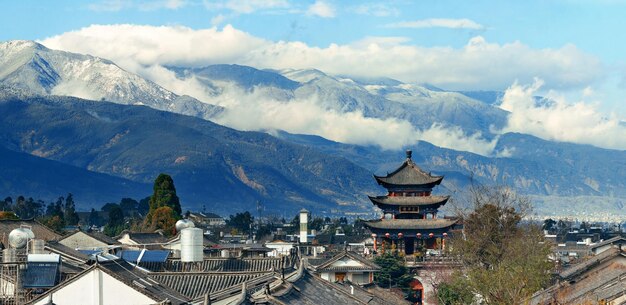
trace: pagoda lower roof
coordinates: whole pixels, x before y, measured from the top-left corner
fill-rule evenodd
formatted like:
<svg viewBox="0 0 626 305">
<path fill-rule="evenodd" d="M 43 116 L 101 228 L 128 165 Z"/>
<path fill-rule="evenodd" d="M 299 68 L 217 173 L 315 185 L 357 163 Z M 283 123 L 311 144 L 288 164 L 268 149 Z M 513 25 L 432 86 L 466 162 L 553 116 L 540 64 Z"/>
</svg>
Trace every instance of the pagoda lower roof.
<svg viewBox="0 0 626 305">
<path fill-rule="evenodd" d="M 445 229 L 450 227 L 454 225 L 457 221 L 456 219 L 383 219 L 381 220 L 371 221 L 363 223 L 368 227 L 374 229 L 404 230 L 426 230 Z"/>
<path fill-rule="evenodd" d="M 420 206 L 439 205 L 443 205 L 449 200 L 450 196 L 441 196 L 435 195 L 433 196 L 378 196 L 376 197 L 368 196 L 371 201 L 375 204 L 402 206 Z"/>
</svg>

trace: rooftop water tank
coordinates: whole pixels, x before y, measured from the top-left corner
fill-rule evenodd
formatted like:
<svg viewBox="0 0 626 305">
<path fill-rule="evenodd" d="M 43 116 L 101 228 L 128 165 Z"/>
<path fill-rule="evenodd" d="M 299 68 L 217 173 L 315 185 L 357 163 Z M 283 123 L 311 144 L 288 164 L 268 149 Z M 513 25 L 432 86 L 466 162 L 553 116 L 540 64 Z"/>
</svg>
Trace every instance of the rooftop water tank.
<svg viewBox="0 0 626 305">
<path fill-rule="evenodd" d="M 182 230 L 187 228 L 191 228 L 195 227 L 195 225 L 191 220 L 185 219 L 180 219 L 182 220 L 178 220 L 175 225 L 176 229 L 177 232 L 181 232 Z"/>
<path fill-rule="evenodd" d="M 44 254 L 44 248 L 45 244 L 43 240 L 39 239 L 33 239 L 31 240 L 30 249 L 30 253 L 33 254 Z"/>
<path fill-rule="evenodd" d="M 181 241 L 181 262 L 198 262 L 203 260 L 203 233 L 202 229 L 196 228 L 186 228 L 181 231 L 180 239 Z"/>
<path fill-rule="evenodd" d="M 17 249 L 21 249 L 25 247 L 27 244 L 28 240 L 34 238 L 34 234 L 33 233 L 30 229 L 26 228 L 16 228 L 9 233 L 9 245 L 13 248 Z"/>
</svg>

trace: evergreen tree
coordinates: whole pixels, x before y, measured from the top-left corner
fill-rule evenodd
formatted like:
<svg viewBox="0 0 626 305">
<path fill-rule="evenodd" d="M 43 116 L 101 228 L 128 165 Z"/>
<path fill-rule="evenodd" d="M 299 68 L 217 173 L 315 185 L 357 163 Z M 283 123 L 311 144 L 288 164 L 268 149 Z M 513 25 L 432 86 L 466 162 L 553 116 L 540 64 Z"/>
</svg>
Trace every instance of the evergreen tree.
<svg viewBox="0 0 626 305">
<path fill-rule="evenodd" d="M 102 224 L 102 218 L 101 218 L 99 213 L 93 208 L 92 207 L 89 217 L 89 225 L 97 226 L 101 226 Z"/>
<path fill-rule="evenodd" d="M 125 222 L 123 212 L 119 205 L 114 205 L 110 206 L 109 213 L 109 219 L 107 224 L 104 229 L 104 233 L 110 236 L 116 236 L 124 230 L 125 226 Z"/>
<path fill-rule="evenodd" d="M 79 218 L 77 213 L 75 209 L 75 204 L 73 200 L 73 196 L 70 192 L 65 199 L 64 219 L 67 225 L 77 225 L 79 221 Z"/>
<path fill-rule="evenodd" d="M 12 209 L 12 205 L 13 201 L 11 197 L 7 197 L 2 201 L 0 201 L 0 210 L 5 211 L 9 211 Z"/>
<path fill-rule="evenodd" d="M 149 196 L 145 198 L 140 200 L 138 204 L 137 211 L 140 215 L 145 216 L 149 212 L 150 206 L 149 202 L 151 197 Z"/>
<path fill-rule="evenodd" d="M 120 207 L 124 213 L 125 216 L 130 217 L 134 216 L 137 212 L 138 205 L 139 203 L 135 200 L 131 198 L 122 198 L 120 202 Z"/>
<path fill-rule="evenodd" d="M 31 219 L 40 215 L 42 209 L 44 205 L 41 200 L 36 201 L 31 197 L 26 200 L 23 196 L 19 196 L 17 201 L 14 207 L 13 206 L 13 211 L 22 219 Z"/>
<path fill-rule="evenodd" d="M 153 217 L 156 210 L 162 207 L 170 207 L 174 213 L 172 214 L 175 219 L 179 219 L 182 212 L 178 196 L 176 195 L 176 191 L 173 180 L 169 175 L 161 173 L 155 181 L 153 189 L 153 194 L 150 198 L 149 207 L 149 211 L 145 220 L 146 227 L 153 227 Z"/>
<path fill-rule="evenodd" d="M 170 235 L 174 235 L 176 232 L 175 224 L 178 218 L 177 218 L 175 213 L 172 208 L 168 206 L 164 206 L 159 208 L 154 211 L 153 216 L 153 220 L 151 229 L 154 230 L 159 229 L 163 230 L 165 234 Z"/>
</svg>

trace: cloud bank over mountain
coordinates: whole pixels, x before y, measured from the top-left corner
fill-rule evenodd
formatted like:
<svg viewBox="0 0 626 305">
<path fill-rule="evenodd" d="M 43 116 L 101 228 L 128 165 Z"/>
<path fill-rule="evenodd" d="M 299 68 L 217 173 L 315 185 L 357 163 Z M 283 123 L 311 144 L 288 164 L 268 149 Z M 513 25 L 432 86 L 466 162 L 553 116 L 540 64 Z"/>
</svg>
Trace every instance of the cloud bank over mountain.
<svg viewBox="0 0 626 305">
<path fill-rule="evenodd" d="M 45 39 L 41 42 L 50 48 L 94 55 L 113 60 L 123 68 L 141 75 L 178 94 L 187 94 L 205 102 L 225 107 L 227 111 L 215 119 L 218 123 L 242 130 L 285 130 L 292 133 L 315 134 L 339 142 L 363 145 L 377 145 L 386 149 L 397 149 L 422 139 L 442 147 L 468 151 L 487 156 L 508 154 L 494 151 L 499 134 L 507 132 L 526 133 L 550 140 L 590 144 L 605 148 L 626 149 L 626 131 L 619 118 L 604 115 L 595 105 L 582 102 L 570 103 L 558 95 L 559 90 L 574 90 L 589 91 L 590 85 L 605 78 L 605 68 L 598 58 L 584 52 L 573 45 L 565 45 L 559 48 L 534 49 L 518 41 L 504 44 L 490 43 L 480 36 L 473 37 L 463 47 L 424 47 L 412 44 L 406 37 L 369 37 L 347 44 L 332 44 L 326 47 L 310 46 L 303 42 L 271 41 L 260 38 L 227 25 L 222 28 L 196 29 L 180 26 L 151 26 L 122 24 L 118 25 L 94 25 Z M 407 121 L 399 118 L 373 118 L 358 111 L 340 112 L 321 107 L 316 95 L 303 99 L 281 100 L 261 90 L 248 91 L 226 86 L 217 95 L 193 77 L 181 79 L 165 66 L 200 67 L 220 63 L 234 63 L 269 69 L 302 69 L 315 68 L 334 75 L 352 75 L 362 77 L 392 77 L 408 83 L 428 83 L 447 89 L 480 90 L 506 90 L 499 107 L 511 113 L 505 128 L 491 130 L 496 135 L 489 137 L 477 132 L 469 132 L 460 127 L 436 123 L 427 128 L 417 128 Z M 549 91 L 549 103 L 538 104 L 534 97 L 542 87 Z"/>
<path fill-rule="evenodd" d="M 516 82 L 505 91 L 500 108 L 510 112 L 508 124 L 501 132 L 516 132 L 530 134 L 548 140 L 562 141 L 595 145 L 599 147 L 626 150 L 626 125 L 620 123 L 619 119 L 613 115 L 607 116 L 600 111 L 596 105 L 580 101 L 573 103 L 567 101 L 565 97 L 553 91 L 547 95 L 543 101 L 537 101 L 537 92 L 543 84 L 543 80 L 537 79 L 531 84 L 523 85 Z M 585 96 L 589 90 L 585 88 L 582 95 Z"/>
<path fill-rule="evenodd" d="M 503 90 L 516 80 L 522 83 L 530 83 L 535 76 L 543 79 L 547 88 L 575 88 L 584 87 L 604 77 L 604 67 L 597 58 L 580 50 L 573 45 L 565 45 L 559 48 L 534 49 L 518 41 L 504 44 L 490 43 L 480 36 L 473 37 L 462 48 L 442 47 L 424 47 L 409 43 L 408 39 L 371 38 L 347 44 L 331 44 L 325 47 L 312 46 L 296 41 L 271 41 L 257 37 L 228 25 L 222 28 L 196 29 L 180 26 L 152 26 L 125 24 L 121 25 L 94 25 L 44 39 L 43 44 L 51 48 L 99 56 L 110 59 L 137 73 L 138 65 L 172 65 L 196 67 L 219 63 L 236 63 L 262 68 L 282 69 L 289 68 L 301 69 L 314 68 L 333 74 L 396 78 L 405 82 L 428 83 L 447 89 L 472 90 Z"/>
</svg>

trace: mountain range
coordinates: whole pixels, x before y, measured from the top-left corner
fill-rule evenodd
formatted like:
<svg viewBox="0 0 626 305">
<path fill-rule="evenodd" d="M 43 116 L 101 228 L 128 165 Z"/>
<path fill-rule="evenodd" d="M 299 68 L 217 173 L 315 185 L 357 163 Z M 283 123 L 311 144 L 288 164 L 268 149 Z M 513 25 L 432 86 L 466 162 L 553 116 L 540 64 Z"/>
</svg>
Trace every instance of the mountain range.
<svg viewBox="0 0 626 305">
<path fill-rule="evenodd" d="M 544 214 L 560 210 L 574 215 L 588 213 L 589 201 L 603 202 L 603 210 L 622 214 L 626 196 L 626 152 L 585 145 L 543 140 L 530 135 L 515 133 L 496 134 L 507 122 L 508 112 L 497 107 L 503 92 L 487 91 L 452 92 L 424 84 L 407 84 L 393 79 L 330 75 L 318 70 L 264 70 L 238 65 L 214 65 L 200 68 L 166 67 L 183 84 L 193 84 L 197 89 L 175 93 L 167 89 L 171 84 L 160 84 L 124 70 L 111 61 L 91 56 L 52 50 L 29 40 L 0 43 L 0 113 L 3 117 L 0 144 L 3 153 L 20 155 L 13 169 L 34 164 L 43 171 L 61 165 L 78 174 L 108 181 L 102 192 L 116 196 L 115 185 L 130 185 L 129 196 L 137 196 L 161 171 L 173 174 L 182 199 L 193 209 L 202 205 L 219 212 L 253 209 L 259 200 L 271 211 L 295 211 L 304 206 L 317 211 L 373 211 L 364 195 L 381 193 L 370 174 L 393 170 L 403 159 L 403 149 L 413 149 L 416 161 L 427 170 L 446 175 L 441 193 L 456 193 L 475 182 L 510 186 L 538 200 L 536 210 Z M 274 129 L 263 132 L 238 131 L 210 122 L 229 123 L 223 118 L 236 119 L 240 108 L 232 107 L 233 101 L 240 103 L 259 103 L 271 101 L 286 105 L 304 100 L 327 112 L 339 114 L 360 113 L 366 118 L 407 121 L 418 131 L 439 126 L 458 128 L 467 135 L 476 134 L 493 145 L 493 154 L 478 155 L 472 152 L 439 147 L 423 141 L 390 149 L 376 146 L 341 143 L 312 134 L 308 135 Z M 0 192 L 27 192 L 28 187 L 6 182 Z M 94 196 L 99 190 L 91 188 L 93 194 L 84 197 L 85 205 L 95 205 Z M 198 85 L 203 93 L 192 97 L 184 93 L 198 92 Z M 5 175 L 3 181 L 18 181 Z M 243 115 L 240 120 L 254 120 Z"/>
</svg>

